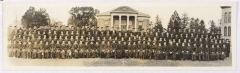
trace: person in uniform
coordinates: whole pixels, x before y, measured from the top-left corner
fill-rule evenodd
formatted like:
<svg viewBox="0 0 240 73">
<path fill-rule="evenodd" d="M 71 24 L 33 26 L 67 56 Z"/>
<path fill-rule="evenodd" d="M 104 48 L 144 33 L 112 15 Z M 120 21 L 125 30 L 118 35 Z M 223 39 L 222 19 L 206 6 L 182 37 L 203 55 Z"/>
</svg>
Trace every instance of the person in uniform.
<svg viewBox="0 0 240 73">
<path fill-rule="evenodd" d="M 61 53 L 60 51 L 61 55 L 61 59 L 65 59 L 66 57 L 65 56 L 66 52 L 65 54 L 65 49 L 61 49 Z"/>
<path fill-rule="evenodd" d="M 226 45 L 224 43 L 223 45 L 220 52 L 221 52 L 220 59 L 220 60 L 224 60 L 225 57 L 226 59 L 226 54 L 224 50 L 225 47 L 226 49 Z"/>
<path fill-rule="evenodd" d="M 130 58 L 137 58 L 136 55 L 137 54 L 136 51 L 137 47 L 136 42 L 133 42 L 133 44 L 131 48 L 132 52 L 131 55 L 132 57 Z"/>
<path fill-rule="evenodd" d="M 26 48 L 22 48 L 21 53 L 21 58 L 27 58 L 27 53 Z"/>
<path fill-rule="evenodd" d="M 32 42 L 30 41 L 28 41 L 27 48 L 27 58 L 32 58 L 32 49 L 34 48 Z"/>
<path fill-rule="evenodd" d="M 214 51 L 215 47 L 214 45 L 211 45 L 211 46 L 210 50 L 211 48 L 210 52 L 210 60 L 216 60 L 216 52 Z"/>
<path fill-rule="evenodd" d="M 50 54 L 49 56 L 50 52 L 49 54 L 49 46 L 47 41 L 43 47 L 44 51 L 43 49 L 44 55 L 43 59 L 44 58 L 49 58 Z"/>
<path fill-rule="evenodd" d="M 43 52 L 42 48 L 38 48 L 40 49 L 37 49 L 37 57 L 38 59 L 42 59 L 43 53 Z"/>
<path fill-rule="evenodd" d="M 199 50 L 200 49 L 198 53 L 198 60 L 199 60 L 202 61 L 200 60 L 205 60 L 204 54 L 203 51 L 203 44 L 200 44 Z"/>
<path fill-rule="evenodd" d="M 72 52 L 70 48 L 66 48 L 67 52 L 66 50 L 66 58 L 71 59 L 72 57 Z"/>
<path fill-rule="evenodd" d="M 122 54 L 122 45 L 121 41 L 118 41 L 117 48 L 116 52 L 117 50 L 117 57 L 118 59 L 123 57 Z"/>
<path fill-rule="evenodd" d="M 204 55 L 205 59 L 203 60 L 208 61 L 210 60 L 209 47 L 207 43 L 205 46 Z"/>
<path fill-rule="evenodd" d="M 194 44 L 193 49 L 191 52 L 191 56 L 192 54 L 191 58 L 192 56 L 191 60 L 194 61 L 197 59 L 197 55 L 196 48 L 197 48 L 196 44 Z"/>
</svg>

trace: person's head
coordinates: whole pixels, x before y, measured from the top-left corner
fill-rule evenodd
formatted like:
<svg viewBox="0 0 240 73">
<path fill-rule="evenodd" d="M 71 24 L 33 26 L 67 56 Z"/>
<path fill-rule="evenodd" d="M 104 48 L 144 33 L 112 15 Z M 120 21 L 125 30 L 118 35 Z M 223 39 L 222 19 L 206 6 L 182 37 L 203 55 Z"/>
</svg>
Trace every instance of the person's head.
<svg viewBox="0 0 240 73">
<path fill-rule="evenodd" d="M 71 43 L 72 42 L 68 41 L 68 44 L 71 45 Z"/>
<path fill-rule="evenodd" d="M 45 43 L 45 45 L 48 45 L 49 44 L 47 40 Z"/>
</svg>

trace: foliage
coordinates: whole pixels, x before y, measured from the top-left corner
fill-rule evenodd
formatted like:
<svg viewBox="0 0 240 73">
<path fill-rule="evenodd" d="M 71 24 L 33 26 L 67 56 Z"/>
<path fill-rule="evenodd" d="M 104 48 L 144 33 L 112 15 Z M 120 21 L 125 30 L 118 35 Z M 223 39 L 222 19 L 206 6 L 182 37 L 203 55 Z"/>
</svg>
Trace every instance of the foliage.
<svg viewBox="0 0 240 73">
<path fill-rule="evenodd" d="M 95 27 L 97 24 L 96 14 L 100 12 L 98 10 L 91 7 L 73 7 L 69 12 L 71 16 L 68 21 L 68 25 L 71 25 L 79 27 L 87 26 L 90 27 Z"/>
<path fill-rule="evenodd" d="M 214 21 L 212 20 L 209 21 L 210 25 L 210 29 L 209 27 L 210 33 L 216 34 L 220 32 L 220 28 L 216 26 Z"/>
<path fill-rule="evenodd" d="M 174 12 L 170 19 L 168 27 L 168 31 L 172 31 L 175 30 L 175 32 L 178 32 L 179 28 L 180 30 L 182 25 L 181 24 L 181 19 L 178 14 L 177 11 L 174 11 Z"/>
<path fill-rule="evenodd" d="M 24 27 L 28 27 L 39 26 L 37 27 L 41 26 L 45 26 L 50 24 L 50 19 L 48 13 L 47 14 L 46 9 L 41 8 L 38 10 L 35 9 L 35 7 L 29 7 L 29 8 L 22 17 L 22 24 Z"/>
<path fill-rule="evenodd" d="M 163 30 L 162 22 L 161 21 L 158 16 L 156 16 L 156 20 L 155 25 L 153 28 L 154 31 L 158 31 L 162 32 Z"/>
</svg>

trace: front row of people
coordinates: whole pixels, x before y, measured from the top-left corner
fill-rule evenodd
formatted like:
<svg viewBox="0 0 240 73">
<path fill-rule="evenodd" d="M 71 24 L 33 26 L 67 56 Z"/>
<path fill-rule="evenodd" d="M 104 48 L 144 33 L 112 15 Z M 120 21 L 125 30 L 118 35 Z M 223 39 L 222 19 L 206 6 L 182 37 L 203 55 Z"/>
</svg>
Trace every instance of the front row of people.
<svg viewBox="0 0 240 73">
<path fill-rule="evenodd" d="M 198 60 L 203 61 L 218 60 L 222 60 L 226 58 L 227 56 L 225 51 L 192 51 L 188 50 L 178 51 L 167 51 L 159 49 L 72 49 L 63 49 L 59 48 L 55 49 L 31 49 L 16 48 L 13 48 L 9 49 L 9 57 L 23 58 L 36 59 L 62 59 L 81 58 L 112 58 L 116 59 L 127 58 L 148 59 L 165 60 Z"/>
</svg>

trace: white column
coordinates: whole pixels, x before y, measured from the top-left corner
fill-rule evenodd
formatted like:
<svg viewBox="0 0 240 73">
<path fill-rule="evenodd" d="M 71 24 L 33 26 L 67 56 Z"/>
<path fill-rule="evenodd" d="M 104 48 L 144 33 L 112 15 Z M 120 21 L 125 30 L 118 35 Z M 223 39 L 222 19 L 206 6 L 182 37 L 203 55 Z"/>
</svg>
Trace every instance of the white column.
<svg viewBox="0 0 240 73">
<path fill-rule="evenodd" d="M 129 28 L 129 15 L 127 15 L 127 31 Z"/>
<path fill-rule="evenodd" d="M 121 30 L 121 15 L 119 15 L 119 30 Z"/>
<path fill-rule="evenodd" d="M 135 31 L 137 31 L 137 17 L 136 15 L 134 19 L 135 19 L 134 28 L 135 26 Z"/>
<path fill-rule="evenodd" d="M 113 20 L 114 18 L 112 14 L 111 17 L 111 24 L 110 29 L 113 30 Z"/>
</svg>

